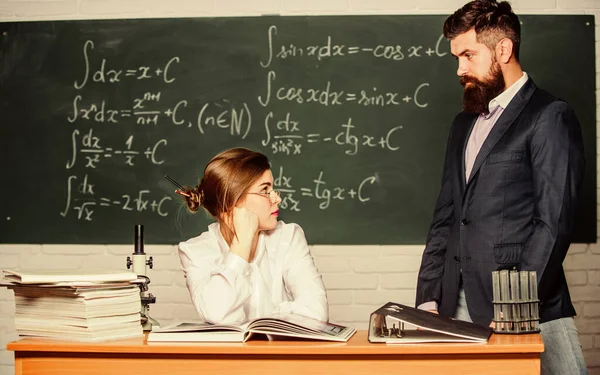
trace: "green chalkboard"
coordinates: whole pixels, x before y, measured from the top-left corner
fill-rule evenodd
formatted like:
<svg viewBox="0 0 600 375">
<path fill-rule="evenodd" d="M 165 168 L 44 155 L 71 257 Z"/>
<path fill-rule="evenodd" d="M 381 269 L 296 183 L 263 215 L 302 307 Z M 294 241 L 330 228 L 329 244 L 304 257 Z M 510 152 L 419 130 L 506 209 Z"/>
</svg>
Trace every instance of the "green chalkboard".
<svg viewBox="0 0 600 375">
<path fill-rule="evenodd" d="M 188 214 L 164 177 L 166 173 L 184 185 L 196 184 L 208 159 L 224 149 L 241 145 L 269 155 L 276 184 L 282 191 L 281 220 L 300 223 L 311 244 L 424 244 L 440 182 L 445 143 L 451 120 L 461 107 L 461 89 L 456 76 L 456 64 L 440 31 L 446 15 L 418 15 L 412 16 L 333 16 L 209 18 L 21 22 L 0 24 L 0 195 L 0 243 L 132 243 L 134 224 L 145 224 L 146 243 L 173 244 L 203 232 L 211 220 L 205 213 Z M 588 167 L 575 241 L 596 241 L 595 127 L 596 122 L 594 28 L 594 16 L 559 16 L 523 16 L 522 65 L 539 86 L 572 103 L 583 127 Z"/>
</svg>

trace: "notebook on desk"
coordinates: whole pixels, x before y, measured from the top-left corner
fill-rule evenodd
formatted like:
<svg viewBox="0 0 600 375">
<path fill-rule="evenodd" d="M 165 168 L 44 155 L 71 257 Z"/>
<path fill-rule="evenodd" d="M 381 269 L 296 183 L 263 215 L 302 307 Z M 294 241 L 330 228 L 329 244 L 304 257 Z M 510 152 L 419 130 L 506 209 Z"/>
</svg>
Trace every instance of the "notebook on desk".
<svg viewBox="0 0 600 375">
<path fill-rule="evenodd" d="M 468 322 L 457 320 L 394 302 L 388 302 L 370 315 L 369 326 L 369 341 L 373 343 L 402 344 L 438 342 L 449 342 L 486 343 L 492 332 L 491 328 Z"/>
</svg>

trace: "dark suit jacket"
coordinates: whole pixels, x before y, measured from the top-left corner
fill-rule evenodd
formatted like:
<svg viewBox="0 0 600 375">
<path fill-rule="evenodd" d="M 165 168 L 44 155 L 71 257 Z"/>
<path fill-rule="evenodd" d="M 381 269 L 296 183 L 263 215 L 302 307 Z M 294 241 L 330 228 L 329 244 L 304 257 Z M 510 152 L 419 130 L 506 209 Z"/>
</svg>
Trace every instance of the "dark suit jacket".
<svg viewBox="0 0 600 375">
<path fill-rule="evenodd" d="M 431 301 L 437 301 L 440 314 L 450 316 L 455 313 L 461 268 L 464 288 L 471 319 L 477 323 L 487 325 L 493 320 L 492 287 L 491 271 L 510 268 L 537 271 L 541 322 L 575 315 L 562 266 L 569 245 L 574 216 L 574 208 L 580 188 L 585 164 L 580 126 L 576 117 L 568 104 L 541 90 L 529 79 L 512 100 L 496 122 L 475 160 L 469 181 L 465 183 L 465 146 L 478 116 L 460 113 L 453 121 L 448 140 L 442 182 L 424 252 L 418 278 L 416 305 Z"/>
</svg>

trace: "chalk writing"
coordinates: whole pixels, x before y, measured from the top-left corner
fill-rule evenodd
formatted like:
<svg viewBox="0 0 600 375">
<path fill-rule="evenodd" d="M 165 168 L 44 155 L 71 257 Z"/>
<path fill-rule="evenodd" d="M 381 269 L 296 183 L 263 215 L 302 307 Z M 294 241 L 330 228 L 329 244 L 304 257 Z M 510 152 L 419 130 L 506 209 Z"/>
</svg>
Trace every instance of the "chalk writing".
<svg viewBox="0 0 600 375">
<path fill-rule="evenodd" d="M 430 57 L 442 57 L 447 55 L 447 52 L 441 48 L 441 43 L 444 39 L 443 35 L 439 36 L 436 41 L 428 46 L 420 45 L 400 45 L 402 44 L 388 45 L 362 46 L 334 43 L 332 36 L 327 36 L 325 43 L 301 46 L 293 43 L 276 45 L 276 41 L 278 32 L 277 26 L 271 25 L 267 32 L 267 52 L 268 58 L 266 62 L 261 61 L 260 66 L 264 68 L 270 67 L 274 58 L 279 59 L 299 58 L 304 57 L 315 59 L 319 61 L 332 58 L 340 58 L 358 54 L 366 53 L 378 58 L 394 61 L 400 61 L 411 58 Z"/>
<path fill-rule="evenodd" d="M 277 75 L 275 71 L 271 70 L 267 74 L 267 83 L 264 95 L 258 95 L 258 101 L 263 107 L 267 107 L 273 99 L 280 101 L 289 102 L 296 104 L 308 104 L 312 103 L 321 105 L 325 107 L 332 106 L 339 106 L 349 102 L 355 102 L 360 105 L 365 106 L 377 106 L 382 107 L 403 104 L 397 100 L 399 93 L 395 92 L 381 92 L 375 87 L 369 90 L 364 89 L 357 92 L 348 92 L 344 90 L 334 90 L 330 81 L 325 82 L 324 87 L 318 88 L 305 88 L 297 87 L 275 86 L 275 83 Z M 419 107 L 425 108 L 428 103 L 419 103 L 418 96 L 421 90 L 425 87 L 429 86 L 429 83 L 424 83 L 417 86 L 411 94 L 412 102 Z M 410 100 L 404 102 L 409 104 Z"/>
<path fill-rule="evenodd" d="M 165 61 L 131 66 L 120 66 L 115 58 L 104 57 L 93 40 L 86 40 L 82 47 L 83 75 L 72 82 L 75 92 L 66 121 L 79 127 L 71 131 L 71 155 L 65 166 L 66 170 L 73 170 L 66 180 L 65 208 L 59 213 L 64 217 L 71 215 L 82 221 L 92 221 L 96 212 L 102 209 L 116 209 L 122 212 L 151 212 L 161 217 L 167 216 L 172 208 L 172 196 L 158 194 L 147 188 L 110 196 L 98 190 L 90 173 L 121 165 L 135 171 L 143 160 L 157 167 L 169 162 L 169 156 L 174 154 L 167 137 L 152 137 L 145 133 L 159 126 L 175 126 L 181 129 L 195 128 L 207 142 L 221 135 L 245 141 L 251 132 L 263 134 L 259 145 L 268 149 L 272 155 L 300 157 L 325 148 L 351 158 L 368 151 L 390 153 L 401 151 L 405 126 L 400 124 L 377 125 L 357 119 L 350 115 L 334 119 L 318 128 L 302 123 L 299 108 L 313 104 L 325 111 L 329 108 L 343 106 L 379 109 L 394 107 L 425 109 L 430 104 L 432 87 L 429 82 L 407 85 L 394 85 L 393 91 L 374 85 L 357 89 L 335 79 L 325 79 L 319 84 L 285 84 L 291 78 L 278 73 L 272 64 L 274 59 L 311 58 L 318 61 L 335 58 L 350 58 L 358 54 L 368 54 L 377 59 L 400 61 L 407 59 L 441 57 L 447 54 L 440 49 L 441 36 L 432 41 L 431 45 L 377 44 L 370 46 L 338 41 L 330 35 L 325 36 L 322 43 L 301 46 L 293 43 L 279 43 L 277 26 L 270 26 L 267 31 L 268 60 L 257 62 L 266 71 L 264 86 L 253 103 L 226 97 L 203 102 L 189 98 L 177 97 L 177 92 L 165 88 L 177 82 L 178 73 L 191 68 L 186 61 L 175 55 Z M 376 170 L 361 176 L 345 178 L 343 184 L 328 177 L 327 169 L 323 167 L 311 172 L 312 178 L 292 181 L 292 173 L 284 172 L 284 165 L 274 165 L 275 185 L 282 193 L 281 209 L 296 212 L 313 207 L 325 211 L 335 204 L 350 202 L 369 205 L 374 191 L 381 188 L 382 183 Z M 111 97 L 99 98 L 86 92 L 99 85 L 128 83 L 133 88 L 145 81 L 153 81 L 151 86 L 144 84 L 139 95 L 133 95 L 129 106 L 114 105 Z M 102 125 L 116 126 L 110 139 L 100 136 L 96 127 Z M 118 127 L 131 124 L 142 125 L 132 134 Z M 253 129 L 254 111 L 263 119 L 261 128 Z M 283 111 L 271 109 L 275 102 L 285 103 L 290 109 Z M 86 174 L 76 174 L 83 169 Z"/>
<path fill-rule="evenodd" d="M 395 151 L 399 149 L 399 146 L 395 146 L 392 141 L 395 133 L 403 128 L 401 125 L 389 129 L 384 136 L 377 137 L 369 134 L 356 134 L 354 130 L 357 126 L 352 123 L 352 118 L 348 118 L 346 123 L 341 124 L 339 131 L 329 135 L 319 133 L 297 134 L 301 131 L 299 121 L 295 121 L 288 112 L 283 119 L 277 121 L 273 119 L 274 115 L 272 111 L 267 114 L 264 124 L 265 138 L 260 142 L 264 146 L 270 146 L 273 154 L 282 153 L 289 155 L 300 155 L 302 152 L 302 147 L 305 146 L 304 142 L 308 144 L 329 143 L 342 146 L 346 155 L 357 155 L 360 147 L 380 148 L 390 151 Z M 279 132 L 276 134 L 271 134 L 275 131 Z"/>
<path fill-rule="evenodd" d="M 360 202 L 367 202 L 371 199 L 369 193 L 368 188 L 377 181 L 377 173 L 366 177 L 355 186 L 346 187 L 340 186 L 332 186 L 331 182 L 326 188 L 327 182 L 324 178 L 324 172 L 320 170 L 317 178 L 311 182 L 315 184 L 305 187 L 295 188 L 292 183 L 292 177 L 284 175 L 284 168 L 280 166 L 276 173 L 274 173 L 274 185 L 282 192 L 282 201 L 279 207 L 293 211 L 301 211 L 300 204 L 301 197 L 308 197 L 306 199 L 315 199 L 320 202 L 318 205 L 319 209 L 324 210 L 330 206 L 332 200 L 356 200 Z"/>
<path fill-rule="evenodd" d="M 140 154 L 153 164 L 158 165 L 163 164 L 164 160 L 158 155 L 162 148 L 166 147 L 168 143 L 166 139 L 161 139 L 154 143 L 153 147 L 148 147 L 143 151 L 138 151 L 133 148 L 134 135 L 130 135 L 124 143 L 124 147 L 120 149 L 116 149 L 112 147 L 103 147 L 100 137 L 94 135 L 94 129 L 90 128 L 85 135 L 81 135 L 78 129 L 73 130 L 71 139 L 72 151 L 72 156 L 66 165 L 66 169 L 70 169 L 76 164 L 78 154 L 82 154 L 85 162 L 85 167 L 95 169 L 101 161 L 114 157 L 122 159 L 124 164 L 130 166 L 135 166 L 135 157 Z"/>
<path fill-rule="evenodd" d="M 167 84 L 175 82 L 175 78 L 172 78 L 169 71 L 173 64 L 181 62 L 178 56 L 173 57 L 161 67 L 141 66 L 126 68 L 111 69 L 106 67 L 107 62 L 106 57 L 102 59 L 98 68 L 93 73 L 92 71 L 89 53 L 96 47 L 92 40 L 87 40 L 83 47 L 84 69 L 85 73 L 82 80 L 78 81 L 76 80 L 73 85 L 75 89 L 79 90 L 85 87 L 91 75 L 92 82 L 97 83 L 118 83 L 125 79 L 133 79 L 137 80 L 154 79 L 157 77 Z"/>
<path fill-rule="evenodd" d="M 163 206 L 167 202 L 171 201 L 172 197 L 166 195 L 156 198 L 149 189 L 140 190 L 131 194 L 123 194 L 117 197 L 101 196 L 96 195 L 95 185 L 90 182 L 87 173 L 82 180 L 78 183 L 78 175 L 70 175 L 67 180 L 65 206 L 64 210 L 59 214 L 63 217 L 67 217 L 70 211 L 75 211 L 76 220 L 92 221 L 94 213 L 101 208 L 110 207 L 126 211 L 144 212 L 146 211 L 154 213 L 159 216 L 164 217 L 168 215 L 168 213 Z"/>
</svg>

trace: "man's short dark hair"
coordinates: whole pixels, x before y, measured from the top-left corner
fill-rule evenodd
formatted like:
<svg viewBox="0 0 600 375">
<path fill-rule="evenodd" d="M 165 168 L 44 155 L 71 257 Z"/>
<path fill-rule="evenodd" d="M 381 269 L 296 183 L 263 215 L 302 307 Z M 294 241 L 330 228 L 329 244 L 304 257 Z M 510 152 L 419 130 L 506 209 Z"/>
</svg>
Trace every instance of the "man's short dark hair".
<svg viewBox="0 0 600 375">
<path fill-rule="evenodd" d="M 513 44 L 513 53 L 517 60 L 519 59 L 520 36 L 521 32 L 520 23 L 517 15 L 513 12 L 510 4 L 506 1 L 498 2 L 495 0 L 476 0 L 468 3 L 459 9 L 446 19 L 443 30 L 444 35 L 447 39 L 451 40 L 459 35 L 474 29 L 476 33 L 478 42 L 483 44 L 493 50 L 496 46 L 498 42 L 504 38 L 510 39 Z"/>
</svg>

